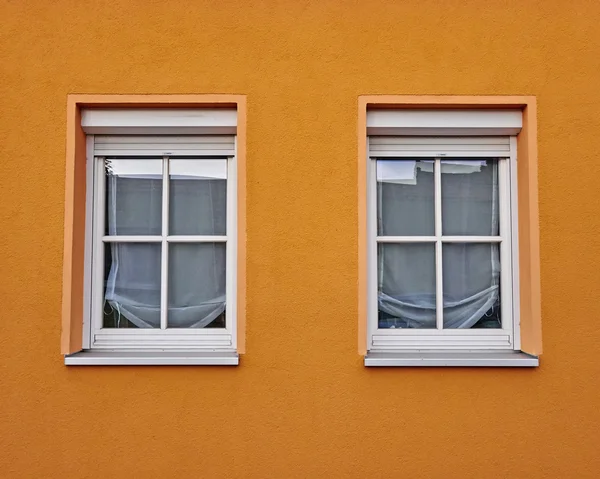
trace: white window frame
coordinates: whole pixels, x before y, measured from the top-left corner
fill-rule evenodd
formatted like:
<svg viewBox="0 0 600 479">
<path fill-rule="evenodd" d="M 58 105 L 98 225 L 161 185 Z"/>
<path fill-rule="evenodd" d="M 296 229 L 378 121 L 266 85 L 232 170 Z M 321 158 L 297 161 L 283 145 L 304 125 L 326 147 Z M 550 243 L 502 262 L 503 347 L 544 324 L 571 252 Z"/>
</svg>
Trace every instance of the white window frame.
<svg viewBox="0 0 600 479">
<path fill-rule="evenodd" d="M 419 149 L 410 151 L 370 151 L 370 136 L 367 143 L 368 147 L 367 195 L 368 201 L 367 221 L 368 227 L 368 352 L 377 352 L 440 350 L 520 350 L 518 294 L 518 267 L 516 181 L 516 137 L 511 135 L 509 152 L 504 149 L 474 151 L 470 149 L 439 149 L 440 137 L 421 137 Z M 377 279 L 377 247 L 378 243 L 426 243 L 435 245 L 436 265 L 436 329 L 382 329 L 378 328 Z M 500 243 L 501 276 L 500 274 L 502 329 L 442 329 L 443 319 L 443 302 L 442 243 L 489 243 Z M 468 236 L 443 236 L 441 220 L 441 159 L 472 157 L 498 159 L 500 235 L 496 237 Z M 377 236 L 377 203 L 376 164 L 378 159 L 404 157 L 434 159 L 434 174 L 435 234 L 431 236 Z"/>
<path fill-rule="evenodd" d="M 82 123 L 86 135 L 86 240 L 85 244 L 83 352 L 68 359 L 67 364 L 238 364 L 237 343 L 237 146 L 235 110 L 204 111 L 176 110 L 134 110 L 91 110 L 83 112 Z M 219 135 L 224 134 L 233 136 L 233 148 L 226 152 L 206 150 L 158 154 L 151 154 L 153 158 L 162 159 L 162 230 L 159 236 L 104 236 L 105 206 L 105 185 L 104 156 L 132 158 L 136 156 L 148 158 L 149 152 L 125 149 L 101 156 L 95 149 L 97 134 L 119 134 L 136 135 L 139 141 L 158 135 L 167 135 L 177 141 L 177 136 L 183 134 Z M 161 243 L 161 329 L 128 328 L 102 328 L 104 268 L 104 244 L 111 241 L 126 242 Z M 221 242 L 226 244 L 226 309 L 225 328 L 167 328 L 168 286 L 168 244 L 173 243 L 199 243 L 203 242 Z M 226 234 L 222 236 L 185 235 L 168 235 L 169 216 L 169 159 L 172 155 L 178 159 L 208 160 L 223 159 L 227 161 L 227 183 Z"/>
</svg>

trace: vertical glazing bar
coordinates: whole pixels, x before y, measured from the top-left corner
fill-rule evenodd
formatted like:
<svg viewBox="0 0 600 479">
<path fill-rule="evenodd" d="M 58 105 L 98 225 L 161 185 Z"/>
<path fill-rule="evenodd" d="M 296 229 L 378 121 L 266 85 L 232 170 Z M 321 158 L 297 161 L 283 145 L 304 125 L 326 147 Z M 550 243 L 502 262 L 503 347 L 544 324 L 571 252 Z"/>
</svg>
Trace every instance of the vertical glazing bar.
<svg viewBox="0 0 600 479">
<path fill-rule="evenodd" d="M 442 213 L 441 180 L 441 160 L 437 157 L 434 161 L 434 184 L 435 192 L 434 196 L 435 206 L 435 220 L 436 252 L 436 326 L 438 330 L 443 329 L 443 280 L 442 257 Z"/>
<path fill-rule="evenodd" d="M 168 300 L 168 245 L 167 238 L 169 226 L 169 161 L 168 157 L 163 157 L 162 180 L 162 224 L 161 257 L 161 290 L 160 313 L 160 325 L 163 330 L 167 328 Z"/>
</svg>

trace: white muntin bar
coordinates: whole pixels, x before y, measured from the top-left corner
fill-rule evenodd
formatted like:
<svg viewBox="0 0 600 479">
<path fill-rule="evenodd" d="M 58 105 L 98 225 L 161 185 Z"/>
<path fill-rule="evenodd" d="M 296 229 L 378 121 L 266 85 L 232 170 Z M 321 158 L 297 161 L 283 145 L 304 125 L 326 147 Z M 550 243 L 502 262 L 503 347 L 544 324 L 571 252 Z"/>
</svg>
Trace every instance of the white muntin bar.
<svg viewBox="0 0 600 479">
<path fill-rule="evenodd" d="M 435 209 L 435 226 L 436 248 L 436 326 L 438 330 L 443 329 L 443 277 L 442 254 L 442 218 L 441 163 L 440 159 L 436 157 L 434 165 L 434 185 L 435 191 L 434 195 Z"/>
<path fill-rule="evenodd" d="M 166 237 L 167 242 L 180 243 L 206 243 L 223 242 L 227 242 L 227 235 L 206 236 L 200 235 L 171 235 Z"/>
<path fill-rule="evenodd" d="M 163 330 L 167 328 L 168 298 L 168 289 L 167 285 L 168 277 L 168 244 L 167 240 L 169 225 L 169 160 L 166 155 L 163 159 L 163 175 L 162 210 L 161 267 L 161 291 L 160 314 L 160 325 Z"/>
<path fill-rule="evenodd" d="M 166 235 L 166 242 L 190 243 L 227 242 L 227 236 L 225 235 L 210 236 L 196 235 Z M 102 241 L 106 243 L 116 242 L 137 243 L 158 243 L 163 241 L 163 236 L 153 235 L 125 235 L 121 236 L 103 236 Z"/>
<path fill-rule="evenodd" d="M 376 243 L 431 243 L 437 241 L 437 236 L 376 236 Z"/>
<path fill-rule="evenodd" d="M 439 239 L 444 243 L 499 243 L 503 241 L 502 236 L 441 236 Z M 376 236 L 376 243 L 432 243 L 437 241 L 439 237 L 433 236 Z"/>
<path fill-rule="evenodd" d="M 162 236 L 154 235 L 125 235 L 121 236 L 102 236 L 102 242 L 118 242 L 135 243 L 162 242 Z"/>
<path fill-rule="evenodd" d="M 444 243 L 499 243 L 503 241 L 503 236 L 442 236 L 440 240 Z"/>
</svg>

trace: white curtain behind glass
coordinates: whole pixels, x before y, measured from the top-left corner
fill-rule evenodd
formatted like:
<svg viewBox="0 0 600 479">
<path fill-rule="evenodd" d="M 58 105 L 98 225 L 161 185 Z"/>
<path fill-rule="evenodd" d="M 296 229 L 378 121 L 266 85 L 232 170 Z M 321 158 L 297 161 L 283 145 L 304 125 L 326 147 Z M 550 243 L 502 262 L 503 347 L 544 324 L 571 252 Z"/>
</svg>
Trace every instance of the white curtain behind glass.
<svg viewBox="0 0 600 479">
<path fill-rule="evenodd" d="M 199 328 L 207 326 L 225 311 L 226 257 L 224 243 L 169 243 L 168 293 L 168 328 Z M 105 297 L 107 306 L 139 328 L 160 328 L 160 285 L 161 247 L 159 243 L 110 243 L 110 262 L 107 266 Z M 172 175 L 170 179 L 169 203 L 170 216 L 169 235 L 226 235 L 226 178 L 203 178 L 198 176 Z M 162 179 L 152 175 L 119 175 L 107 170 L 107 209 L 106 214 L 108 235 L 161 235 Z"/>
<path fill-rule="evenodd" d="M 378 288 L 379 328 L 436 328 L 435 248 L 433 243 L 385 244 L 378 245 Z M 444 328 L 470 328 L 480 321 L 498 303 L 500 271 L 499 248 L 497 244 L 458 244 L 443 245 L 443 282 Z M 377 164 L 378 236 L 429 236 L 435 234 L 433 160 L 379 160 Z M 497 161 L 482 161 L 458 160 L 442 162 L 442 211 L 443 235 L 463 235 L 496 236 L 499 230 L 498 178 Z"/>
</svg>

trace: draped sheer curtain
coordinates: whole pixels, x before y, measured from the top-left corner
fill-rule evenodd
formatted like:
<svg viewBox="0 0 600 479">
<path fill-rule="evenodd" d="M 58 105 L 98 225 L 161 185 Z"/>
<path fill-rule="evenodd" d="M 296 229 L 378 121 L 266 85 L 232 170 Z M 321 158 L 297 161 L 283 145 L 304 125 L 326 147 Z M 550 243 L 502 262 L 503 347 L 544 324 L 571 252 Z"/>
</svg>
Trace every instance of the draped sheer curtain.
<svg viewBox="0 0 600 479">
<path fill-rule="evenodd" d="M 436 328 L 436 265 L 435 242 L 410 242 L 410 236 L 435 236 L 435 187 L 434 160 L 414 159 L 377 160 L 377 233 L 379 237 L 392 236 L 403 236 L 403 242 L 379 242 L 377 254 L 378 268 L 378 322 L 380 328 Z M 448 329 L 465 328 L 500 328 L 500 256 L 498 243 L 488 242 L 475 243 L 442 242 L 443 299 L 443 327 Z M 453 159 L 441 161 L 441 215 L 443 236 L 497 236 L 499 232 L 498 160 Z"/>
<path fill-rule="evenodd" d="M 167 328 L 181 328 L 224 327 L 226 304 L 226 242 L 194 242 L 192 236 L 222 236 L 226 234 L 226 205 L 227 199 L 226 160 L 164 159 L 135 160 L 114 159 L 106 161 L 106 234 L 112 238 L 105 247 L 104 327 L 121 328 L 126 327 L 161 328 L 161 288 L 168 288 Z M 119 242 L 119 236 L 161 236 L 163 229 L 163 179 L 162 175 L 163 161 L 169 161 L 168 235 L 176 235 L 181 239 L 168 242 L 168 264 L 167 285 L 161 284 L 162 250 L 161 242 Z"/>
</svg>

